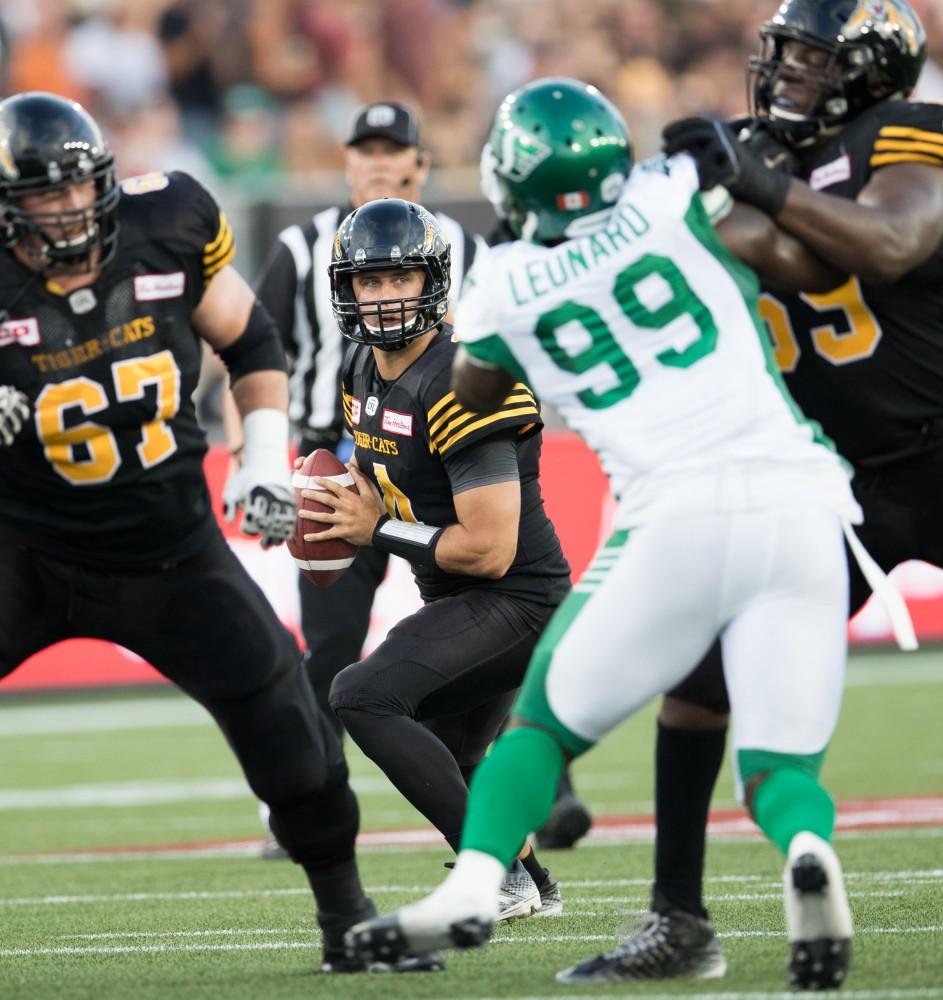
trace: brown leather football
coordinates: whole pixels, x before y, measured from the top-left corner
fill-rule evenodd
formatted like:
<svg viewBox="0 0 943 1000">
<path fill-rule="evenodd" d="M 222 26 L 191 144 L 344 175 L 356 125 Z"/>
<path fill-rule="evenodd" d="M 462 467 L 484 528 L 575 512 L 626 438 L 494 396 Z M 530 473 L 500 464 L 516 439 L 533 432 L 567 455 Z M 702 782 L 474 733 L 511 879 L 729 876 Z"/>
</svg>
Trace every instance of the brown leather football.
<svg viewBox="0 0 943 1000">
<path fill-rule="evenodd" d="M 331 525 L 301 518 L 297 516 L 295 522 L 294 530 L 286 545 L 303 576 L 318 586 L 324 587 L 334 583 L 353 562 L 358 547 L 344 540 L 304 541 L 304 535 L 326 531 Z M 332 508 L 315 500 L 302 497 L 302 490 L 319 488 L 312 478 L 319 477 L 335 481 L 355 492 L 359 492 L 350 473 L 342 462 L 330 450 L 318 449 L 307 456 L 300 468 L 295 470 L 292 477 L 297 509 L 329 513 Z"/>
</svg>

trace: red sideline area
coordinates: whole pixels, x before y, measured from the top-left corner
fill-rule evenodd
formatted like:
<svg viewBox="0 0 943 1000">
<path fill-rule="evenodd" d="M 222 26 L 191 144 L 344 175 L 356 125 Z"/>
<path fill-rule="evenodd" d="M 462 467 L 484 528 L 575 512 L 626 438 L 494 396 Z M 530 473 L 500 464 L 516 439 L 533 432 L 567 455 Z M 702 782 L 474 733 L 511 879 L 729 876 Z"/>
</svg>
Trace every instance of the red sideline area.
<svg viewBox="0 0 943 1000">
<path fill-rule="evenodd" d="M 546 509 L 555 524 L 575 577 L 586 567 L 600 541 L 608 531 L 614 506 L 596 457 L 574 433 L 556 430 L 545 432 L 541 470 Z M 13 690 L 163 683 L 163 678 L 139 658 L 117 646 L 95 640 L 71 640 L 35 655 L 0 685 L 0 695 Z M 228 455 L 224 447 L 214 446 L 207 455 L 205 469 L 216 513 L 226 535 L 274 604 L 286 625 L 298 634 L 298 626 L 283 592 L 294 589 L 293 568 L 289 562 L 259 561 L 259 547 L 222 520 L 220 498 L 228 467 Z M 922 563 L 908 563 L 895 572 L 894 579 L 905 596 L 921 641 L 943 640 L 943 572 Z M 850 625 L 850 639 L 859 643 L 886 643 L 892 640 L 884 610 L 872 600 Z M 376 625 L 380 635 L 415 605 L 390 590 L 403 589 L 403 582 L 391 583 L 389 576 L 377 597 L 382 609 Z M 380 600 L 386 587 L 387 601 Z"/>
<path fill-rule="evenodd" d="M 839 832 L 858 831 L 899 830 L 922 827 L 943 827 L 943 796 L 849 800 L 838 803 L 836 828 Z M 65 859 L 75 854 L 95 856 L 162 854 L 198 854 L 202 852 L 232 851 L 236 855 L 261 848 L 261 839 L 254 838 L 249 840 L 192 842 L 171 844 L 112 846 L 73 852 L 43 852 L 39 855 Z M 591 842 L 652 841 L 656 831 L 652 814 L 597 816 L 586 839 Z M 356 840 L 359 847 L 408 847 L 445 845 L 438 831 L 428 828 L 362 832 Z M 755 825 L 740 808 L 711 811 L 708 829 L 709 836 L 761 836 Z"/>
</svg>

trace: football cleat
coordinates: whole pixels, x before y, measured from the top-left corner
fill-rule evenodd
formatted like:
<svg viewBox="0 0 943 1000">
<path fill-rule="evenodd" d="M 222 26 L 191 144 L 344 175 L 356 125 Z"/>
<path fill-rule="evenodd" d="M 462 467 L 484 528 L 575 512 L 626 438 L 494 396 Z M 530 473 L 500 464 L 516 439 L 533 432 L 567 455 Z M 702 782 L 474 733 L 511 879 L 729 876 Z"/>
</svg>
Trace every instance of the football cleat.
<svg viewBox="0 0 943 1000">
<path fill-rule="evenodd" d="M 488 915 L 461 911 L 462 907 L 444 907 L 440 898 L 433 896 L 384 916 L 372 918 L 355 925 L 344 935 L 348 958 L 368 962 L 395 963 L 405 958 L 428 957 L 447 947 L 463 949 L 478 947 L 486 943 L 491 934 L 494 922 Z"/>
<path fill-rule="evenodd" d="M 536 843 L 541 849 L 558 848 L 571 848 L 591 829 L 592 817 L 584 805 L 573 794 L 564 794 L 557 799 L 547 820 L 535 834 Z"/>
<path fill-rule="evenodd" d="M 539 888 L 541 906 L 535 915 L 540 917 L 551 916 L 563 916 L 563 901 L 559 885 L 549 874 L 545 868 L 546 878 Z"/>
<path fill-rule="evenodd" d="M 590 983 L 681 978 L 698 979 L 719 978 L 726 972 L 726 962 L 710 920 L 675 909 L 664 912 L 649 912 L 643 928 L 613 949 L 558 973 L 555 979 L 567 983 Z"/>
<path fill-rule="evenodd" d="M 444 958 L 435 951 L 419 956 L 406 949 L 394 957 L 378 959 L 353 954 L 346 944 L 345 937 L 349 928 L 356 923 L 376 918 L 376 910 L 371 901 L 364 896 L 357 911 L 347 914 L 328 915 L 318 912 L 318 920 L 323 936 L 323 954 L 320 971 L 327 974 L 366 973 L 432 972 L 445 970 Z"/>
<path fill-rule="evenodd" d="M 509 922 L 536 914 L 541 910 L 542 904 L 541 893 L 530 874 L 517 862 L 513 869 L 506 874 L 499 890 L 497 922 Z"/>
<path fill-rule="evenodd" d="M 843 881 L 841 865 L 833 848 L 825 840 L 809 832 L 801 832 L 791 840 L 784 876 L 784 897 L 787 932 L 790 943 L 790 956 L 787 968 L 790 985 L 796 990 L 821 990 L 839 988 L 846 978 L 851 958 L 852 919 Z"/>
</svg>

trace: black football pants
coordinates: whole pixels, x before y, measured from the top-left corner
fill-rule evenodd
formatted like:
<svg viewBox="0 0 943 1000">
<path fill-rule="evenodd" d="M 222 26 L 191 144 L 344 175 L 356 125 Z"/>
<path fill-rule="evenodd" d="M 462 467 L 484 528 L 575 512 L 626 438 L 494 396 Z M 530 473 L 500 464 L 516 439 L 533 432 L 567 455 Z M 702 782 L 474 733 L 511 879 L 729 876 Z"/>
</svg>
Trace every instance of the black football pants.
<svg viewBox="0 0 943 1000">
<path fill-rule="evenodd" d="M 399 622 L 380 646 L 361 662 L 352 664 L 337 675 L 330 692 L 330 702 L 358 746 L 384 771 L 394 785 L 457 849 L 467 801 L 467 778 L 485 753 L 503 721 L 526 670 L 532 651 L 555 608 L 517 599 L 493 590 L 475 589 L 436 600 Z"/>
<path fill-rule="evenodd" d="M 359 548 L 353 564 L 340 578 L 328 587 L 318 587 L 298 573 L 302 631 L 308 651 L 305 655 L 305 668 L 319 705 L 340 736 L 344 728 L 329 704 L 329 692 L 334 679 L 341 670 L 360 659 L 369 628 L 371 612 L 376 593 L 386 574 L 389 556 L 369 545 Z"/>
<path fill-rule="evenodd" d="M 199 555 L 154 571 L 116 571 L 61 561 L 7 541 L 0 541 L 0 678 L 9 673 L 32 654 L 60 640 L 74 637 L 97 638 L 115 642 L 138 654 L 207 709 L 219 725 L 233 749 L 256 796 L 268 804 L 281 841 L 295 860 L 314 870 L 352 858 L 358 822 L 356 801 L 349 789 L 340 741 L 318 708 L 301 667 L 298 647 L 217 529 Z"/>
</svg>

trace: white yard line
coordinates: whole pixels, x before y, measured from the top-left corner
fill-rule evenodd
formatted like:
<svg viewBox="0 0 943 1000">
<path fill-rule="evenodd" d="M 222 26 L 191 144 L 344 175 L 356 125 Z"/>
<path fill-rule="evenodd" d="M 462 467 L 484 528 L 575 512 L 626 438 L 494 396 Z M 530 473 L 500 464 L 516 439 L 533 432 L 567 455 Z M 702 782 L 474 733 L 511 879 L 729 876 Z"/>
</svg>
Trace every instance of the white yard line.
<svg viewBox="0 0 943 1000">
<path fill-rule="evenodd" d="M 79 904 L 107 902 L 137 902 L 183 900 L 187 901 L 280 896 L 307 895 L 310 889 L 300 888 L 287 888 L 226 890 L 193 890 L 177 892 L 148 892 L 0 898 L 0 906 L 33 906 Z M 863 872 L 849 871 L 843 873 L 847 882 L 853 883 L 857 880 L 884 882 L 906 882 L 908 888 L 916 884 L 934 885 L 943 880 L 943 869 Z M 770 889 L 770 895 L 708 894 L 708 898 L 726 900 L 779 898 L 778 884 L 760 876 L 731 875 L 709 877 L 705 880 L 708 884 L 753 882 L 756 889 Z M 579 888 L 613 889 L 619 887 L 649 887 L 651 878 L 591 880 L 563 880 L 560 885 L 565 892 Z M 417 885 L 384 884 L 365 887 L 368 894 L 420 894 L 430 892 L 435 886 L 431 884 Z M 622 897 L 576 897 L 580 902 L 627 901 Z M 854 889 L 852 895 L 868 895 L 870 891 Z M 876 891 L 873 895 L 894 896 L 899 894 Z"/>
<path fill-rule="evenodd" d="M 317 934 L 313 929 L 307 941 L 278 940 L 270 941 L 224 942 L 196 941 L 192 943 L 175 943 L 127 945 L 68 945 L 0 949 L 0 958 L 37 957 L 55 955 L 82 955 L 211 952 L 312 949 L 319 943 Z M 532 934 L 509 936 L 498 935 L 491 939 L 491 944 L 530 944 L 611 942 L 616 938 L 609 934 L 579 934 L 547 935 Z M 888 927 L 880 928 L 861 928 L 856 931 L 858 936 L 874 934 L 884 935 L 935 934 L 943 933 L 943 924 L 923 927 L 905 928 Z M 720 933 L 719 938 L 785 938 L 785 931 L 758 931 L 746 930 Z M 843 992 L 843 998 L 851 995 Z M 875 994 L 884 997 L 887 993 Z"/>
</svg>

